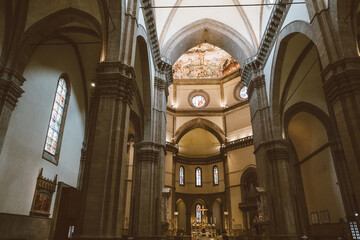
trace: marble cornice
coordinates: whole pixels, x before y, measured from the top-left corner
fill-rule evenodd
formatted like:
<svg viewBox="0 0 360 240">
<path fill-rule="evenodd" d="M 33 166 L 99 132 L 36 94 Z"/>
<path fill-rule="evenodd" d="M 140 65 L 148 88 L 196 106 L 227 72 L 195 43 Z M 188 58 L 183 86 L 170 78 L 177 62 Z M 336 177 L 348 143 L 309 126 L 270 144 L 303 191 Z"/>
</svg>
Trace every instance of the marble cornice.
<svg viewBox="0 0 360 240">
<path fill-rule="evenodd" d="M 226 160 L 226 156 L 223 154 L 218 154 L 220 155 L 210 156 L 211 157 L 197 158 L 189 157 L 178 155 L 174 156 L 174 159 L 176 162 L 191 165 L 206 165 L 221 162 L 225 160 Z"/>
<path fill-rule="evenodd" d="M 227 152 L 242 148 L 247 147 L 253 145 L 253 136 L 249 136 L 247 137 L 242 138 L 232 141 L 228 142 L 222 147 L 223 151 Z"/>
<path fill-rule="evenodd" d="M 291 0 L 277 0 L 277 5 L 274 6 L 269 19 L 256 55 L 246 60 L 245 60 L 242 74 L 241 79 L 247 86 L 251 80 L 252 70 L 258 68 L 263 68 L 267 60 L 276 41 L 276 37 L 277 37 L 281 29 L 283 23 L 289 10 L 290 6 L 293 1 Z"/>
</svg>

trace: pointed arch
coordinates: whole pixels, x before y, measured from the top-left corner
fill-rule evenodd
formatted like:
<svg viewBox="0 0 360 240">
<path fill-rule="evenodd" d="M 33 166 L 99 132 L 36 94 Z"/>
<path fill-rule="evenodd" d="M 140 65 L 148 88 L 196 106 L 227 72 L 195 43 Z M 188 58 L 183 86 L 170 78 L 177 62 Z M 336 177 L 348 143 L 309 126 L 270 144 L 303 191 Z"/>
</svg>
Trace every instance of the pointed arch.
<svg viewBox="0 0 360 240">
<path fill-rule="evenodd" d="M 174 62 L 185 52 L 189 49 L 197 45 L 205 42 L 205 41 L 221 48 L 227 52 L 242 66 L 245 59 L 246 59 L 255 54 L 256 52 L 253 46 L 242 35 L 237 33 L 234 29 L 227 25 L 215 20 L 206 18 L 194 22 L 182 28 L 167 41 L 162 49 L 164 56 Z"/>
<path fill-rule="evenodd" d="M 214 123 L 206 119 L 201 118 L 197 118 L 184 123 L 176 132 L 174 138 L 175 142 L 178 143 L 183 136 L 190 131 L 196 128 L 201 128 L 212 133 L 218 140 L 221 144 L 225 142 L 225 135 L 223 131 Z"/>
<path fill-rule="evenodd" d="M 305 46 L 297 60 L 292 67 L 294 67 L 289 74 L 289 78 L 293 73 L 294 75 L 301 62 L 302 58 L 306 56 L 306 55 L 311 49 L 315 45 L 317 52 L 323 51 L 324 55 L 319 55 L 320 61 L 320 67 L 322 62 L 328 62 L 328 58 L 326 54 L 326 50 L 322 48 L 324 48 L 323 39 L 317 39 L 317 35 L 313 31 L 311 25 L 303 21 L 294 21 L 283 28 L 279 35 L 275 48 L 274 55 L 271 68 L 272 70 L 270 79 L 269 100 L 271 108 L 271 113 L 273 117 L 273 124 L 277 127 L 273 128 L 279 131 L 274 134 L 281 135 L 283 111 L 282 100 L 283 95 L 280 91 L 281 77 L 285 55 L 288 49 L 288 44 L 290 40 L 298 34 L 305 36 L 309 41 Z"/>
<path fill-rule="evenodd" d="M 89 28 L 83 27 L 76 27 L 68 28 L 61 29 L 67 31 L 75 31 L 87 34 L 98 37 L 100 39 L 102 39 L 102 30 L 101 25 L 97 19 L 90 14 L 75 8 L 67 8 L 58 11 L 45 17 L 37 22 L 27 29 L 23 36 L 20 49 L 18 52 L 14 61 L 16 64 L 16 68 L 19 73 L 22 73 L 26 66 L 28 61 L 30 58 L 32 53 L 36 48 L 38 43 L 48 40 L 59 34 L 59 28 L 72 22 L 76 22 L 90 26 Z"/>
</svg>

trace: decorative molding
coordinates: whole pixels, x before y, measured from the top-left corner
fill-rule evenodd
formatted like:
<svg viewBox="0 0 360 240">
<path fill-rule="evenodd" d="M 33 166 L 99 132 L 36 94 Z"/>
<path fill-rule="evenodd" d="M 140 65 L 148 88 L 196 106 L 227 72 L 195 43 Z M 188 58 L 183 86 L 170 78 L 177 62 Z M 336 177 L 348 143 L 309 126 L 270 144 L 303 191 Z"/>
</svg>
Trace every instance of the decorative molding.
<svg viewBox="0 0 360 240">
<path fill-rule="evenodd" d="M 146 26 L 152 53 L 154 59 L 155 65 L 160 71 L 164 71 L 165 72 L 168 83 L 168 85 L 172 84 L 173 80 L 172 69 L 172 64 L 171 60 L 168 59 L 162 56 L 161 56 L 159 44 L 156 27 L 155 17 L 152 8 L 152 1 L 150 0 L 141 0 L 142 4 L 143 14 Z"/>
<path fill-rule="evenodd" d="M 135 81 L 135 73 L 134 68 L 120 62 L 101 62 L 97 70 L 96 86 L 94 94 L 95 97 L 114 98 L 119 99 L 126 103 L 131 104 L 132 101 L 132 97 L 137 89 Z"/>
<path fill-rule="evenodd" d="M 30 213 L 31 216 L 40 216 L 47 217 L 50 215 L 50 211 L 52 199 L 52 196 L 55 191 L 57 183 L 57 175 L 55 175 L 54 180 L 46 179 L 48 178 L 43 177 L 42 172 L 43 174 L 43 168 L 41 168 L 37 179 L 35 191 L 32 205 Z"/>
<path fill-rule="evenodd" d="M 259 68 L 263 69 L 264 66 L 267 60 L 276 41 L 276 39 L 281 29 L 281 27 L 285 19 L 291 5 L 292 0 L 277 0 L 276 4 L 273 8 L 262 39 L 259 47 L 257 53 L 253 57 L 246 59 L 244 63 L 243 72 L 241 78 L 245 85 L 249 84 L 251 79 L 250 78 L 252 74 L 252 70 Z"/>
<path fill-rule="evenodd" d="M 147 161 L 157 163 L 158 161 L 158 156 L 161 148 L 164 152 L 166 155 L 166 145 L 163 145 L 151 142 L 140 142 L 133 145 L 138 154 L 137 159 L 137 161 Z"/>
<path fill-rule="evenodd" d="M 253 136 L 250 136 L 242 138 L 229 142 L 227 142 L 222 148 L 223 151 L 227 152 L 242 148 L 250 146 L 254 145 L 253 144 Z"/>
<path fill-rule="evenodd" d="M 181 163 L 189 165 L 206 165 L 221 162 L 226 160 L 226 156 L 222 155 L 224 154 L 219 154 L 219 155 L 202 158 L 195 158 L 178 155 L 174 156 L 174 160 L 179 163 Z"/>
<path fill-rule="evenodd" d="M 289 153 L 288 149 L 284 148 L 275 148 L 271 149 L 268 149 L 267 152 L 268 156 L 270 161 L 287 160 L 289 160 Z"/>
<path fill-rule="evenodd" d="M 9 69 L 2 67 L 4 68 L 0 68 L 0 105 L 8 105 L 11 109 L 15 108 L 18 101 L 18 100 L 24 92 L 21 88 L 22 85 L 25 80 L 25 78 L 24 77 Z"/>
<path fill-rule="evenodd" d="M 256 75 L 251 80 L 248 89 L 247 93 L 248 95 L 248 99 L 251 99 L 252 95 L 253 94 L 255 89 L 259 89 L 263 87 L 265 87 L 265 76 L 262 72 L 261 69 L 260 71 L 256 71 Z"/>
<path fill-rule="evenodd" d="M 338 101 L 349 97 L 360 92 L 360 77 L 359 58 L 352 58 L 348 59 L 343 59 L 337 62 L 328 65 L 322 73 L 322 75 L 325 80 L 323 87 L 326 95 L 331 104 L 333 104 Z"/>
<path fill-rule="evenodd" d="M 177 154 L 179 150 L 179 146 L 177 144 L 169 142 L 166 142 L 166 150 L 175 154 Z"/>
</svg>

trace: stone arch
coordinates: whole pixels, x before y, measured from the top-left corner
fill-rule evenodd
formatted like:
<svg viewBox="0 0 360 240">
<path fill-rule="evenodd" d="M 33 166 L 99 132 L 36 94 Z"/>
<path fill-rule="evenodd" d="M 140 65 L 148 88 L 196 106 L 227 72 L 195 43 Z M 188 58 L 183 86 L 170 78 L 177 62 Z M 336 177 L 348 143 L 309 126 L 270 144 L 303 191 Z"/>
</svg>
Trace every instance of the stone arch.
<svg viewBox="0 0 360 240">
<path fill-rule="evenodd" d="M 134 63 L 134 68 L 136 77 L 136 81 L 138 89 L 137 89 L 135 94 L 137 99 L 138 103 L 139 110 L 143 116 L 144 127 L 144 131 L 150 133 L 151 129 L 151 100 L 152 102 L 151 93 L 151 76 L 149 56 L 148 46 L 146 41 L 140 34 L 136 38 L 136 45 Z M 150 134 L 145 134 L 146 136 L 150 137 Z"/>
<path fill-rule="evenodd" d="M 282 94 L 280 90 L 281 75 L 283 64 L 282 64 L 285 58 L 285 54 L 287 51 L 288 42 L 295 36 L 299 34 L 303 35 L 308 38 L 310 42 L 304 49 L 302 53 L 294 64 L 292 71 L 289 75 L 293 74 L 301 62 L 301 55 L 305 55 L 310 49 L 310 47 L 315 46 L 318 53 L 322 49 L 325 55 L 319 56 L 321 62 L 328 62 L 328 58 L 326 55 L 326 51 L 323 46 L 325 45 L 318 43 L 322 41 L 317 39 L 310 24 L 303 21 L 294 21 L 286 26 L 280 33 L 276 45 L 275 50 L 274 59 L 272 63 L 270 79 L 269 100 L 271 108 L 271 113 L 273 117 L 273 124 L 276 135 L 280 136 L 282 127 L 282 111 L 281 100 Z"/>
<path fill-rule="evenodd" d="M 206 41 L 221 48 L 227 52 L 242 66 L 244 61 L 256 52 L 253 46 L 240 34 L 236 34 L 236 31 L 230 27 L 218 21 L 210 19 L 203 19 L 194 22 L 182 28 L 167 41 L 162 49 L 162 54 L 174 63 L 182 54 L 191 48 Z"/>
<path fill-rule="evenodd" d="M 143 138 L 143 124 L 142 126 L 140 118 L 137 113 L 132 110 L 130 110 L 130 121 L 132 124 L 134 128 L 135 132 L 135 143 L 139 143 Z"/>
<path fill-rule="evenodd" d="M 196 128 L 201 128 L 212 133 L 218 140 L 221 144 L 225 142 L 225 135 L 223 131 L 214 123 L 206 119 L 200 118 L 196 118 L 185 123 L 177 130 L 174 137 L 175 143 L 178 143 L 183 136 L 190 131 Z"/>
<path fill-rule="evenodd" d="M 22 73 L 26 66 L 30 58 L 32 53 L 36 48 L 38 43 L 48 40 L 60 35 L 65 32 L 75 32 L 82 33 L 97 37 L 102 41 L 102 29 L 101 25 L 96 18 L 91 15 L 90 14 L 75 8 L 67 8 L 58 11 L 45 17 L 34 24 L 25 32 L 21 42 L 20 49 L 17 54 L 14 60 L 16 64 L 15 69 L 20 73 Z M 61 27 L 68 24 L 72 22 L 77 22 L 91 26 L 89 28 L 85 27 L 74 27 L 76 26 Z"/>
</svg>

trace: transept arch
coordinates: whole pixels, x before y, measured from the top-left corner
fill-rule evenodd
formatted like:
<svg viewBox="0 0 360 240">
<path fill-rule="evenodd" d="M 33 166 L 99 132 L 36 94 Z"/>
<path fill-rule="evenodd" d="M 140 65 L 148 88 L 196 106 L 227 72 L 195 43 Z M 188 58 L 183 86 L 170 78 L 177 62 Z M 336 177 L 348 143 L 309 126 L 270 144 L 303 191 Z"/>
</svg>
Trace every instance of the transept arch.
<svg viewBox="0 0 360 240">
<path fill-rule="evenodd" d="M 271 113 L 273 117 L 273 121 L 275 133 L 273 134 L 280 136 L 282 127 L 284 112 L 286 109 L 286 105 L 291 106 L 292 103 L 288 104 L 290 99 L 295 92 L 302 95 L 306 94 L 305 90 L 294 88 L 294 81 L 295 77 L 302 78 L 299 86 L 305 84 L 302 82 L 305 78 L 309 78 L 309 71 L 314 71 L 315 77 L 317 79 L 312 79 L 313 89 L 320 93 L 318 101 L 319 106 L 322 106 L 323 110 L 327 111 L 326 101 L 323 90 L 321 86 L 323 80 L 321 75 L 322 67 L 322 61 L 327 61 L 326 52 L 322 55 L 319 54 L 319 47 L 322 48 L 315 36 L 311 27 L 308 23 L 301 21 L 294 21 L 283 29 L 279 35 L 272 64 L 272 71 L 270 77 L 269 99 L 271 107 Z M 295 54 L 290 54 L 288 50 L 291 47 L 296 50 Z M 299 76 L 300 68 L 304 71 L 303 76 Z M 291 41 L 297 41 L 298 44 L 294 45 Z"/>
<path fill-rule="evenodd" d="M 210 43 L 221 48 L 227 52 L 241 65 L 242 65 L 245 60 L 255 54 L 255 48 L 241 35 L 236 33 L 236 31 L 230 27 L 222 23 L 212 19 L 202 19 L 195 22 L 182 28 L 167 41 L 162 49 L 162 54 L 173 62 L 174 62 L 185 52 L 189 49 L 199 44 L 206 42 Z"/>
<path fill-rule="evenodd" d="M 206 119 L 200 118 L 196 118 L 185 123 L 177 130 L 174 136 L 174 140 L 177 144 L 183 136 L 190 131 L 196 128 L 201 128 L 212 133 L 219 141 L 220 143 L 224 143 L 225 141 L 225 135 L 221 128 L 219 127 L 214 123 Z"/>
<path fill-rule="evenodd" d="M 142 36 L 138 35 L 136 39 L 135 59 L 134 66 L 135 73 L 136 79 L 135 77 L 137 88 L 135 91 L 135 95 L 137 102 L 139 113 L 142 117 L 142 121 L 144 122 L 144 131 L 150 132 L 151 124 L 150 125 L 151 119 L 151 106 L 152 102 L 151 93 L 152 89 L 151 84 L 151 75 L 149 57 L 149 53 L 146 40 Z"/>
</svg>

